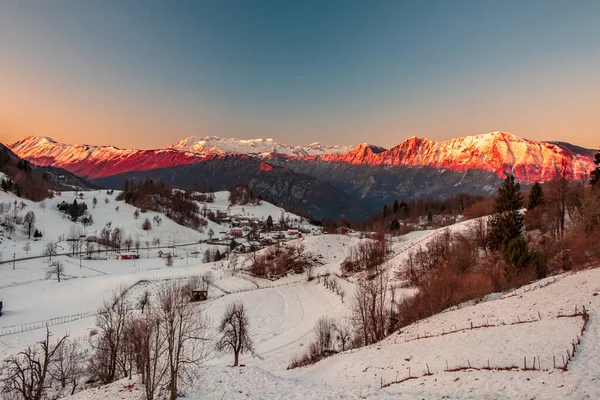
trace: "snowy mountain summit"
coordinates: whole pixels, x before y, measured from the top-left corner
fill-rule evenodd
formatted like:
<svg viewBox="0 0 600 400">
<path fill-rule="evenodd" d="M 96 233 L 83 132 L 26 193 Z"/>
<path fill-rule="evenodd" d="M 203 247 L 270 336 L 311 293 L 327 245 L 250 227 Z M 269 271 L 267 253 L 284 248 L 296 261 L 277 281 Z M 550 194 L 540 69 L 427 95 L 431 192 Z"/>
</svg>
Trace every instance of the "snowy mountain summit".
<svg viewBox="0 0 600 400">
<path fill-rule="evenodd" d="M 296 146 L 289 144 L 279 142 L 271 138 L 244 139 L 230 138 L 222 138 L 215 136 L 208 136 L 202 137 L 194 136 L 190 136 L 166 147 L 169 149 L 174 149 L 206 155 L 211 154 L 247 154 L 252 155 L 273 153 L 294 156 L 311 156 L 325 154 L 342 154 L 352 149 L 352 146 L 335 145 L 333 146 L 324 145 L 318 142 L 313 143 L 307 146 Z"/>
</svg>

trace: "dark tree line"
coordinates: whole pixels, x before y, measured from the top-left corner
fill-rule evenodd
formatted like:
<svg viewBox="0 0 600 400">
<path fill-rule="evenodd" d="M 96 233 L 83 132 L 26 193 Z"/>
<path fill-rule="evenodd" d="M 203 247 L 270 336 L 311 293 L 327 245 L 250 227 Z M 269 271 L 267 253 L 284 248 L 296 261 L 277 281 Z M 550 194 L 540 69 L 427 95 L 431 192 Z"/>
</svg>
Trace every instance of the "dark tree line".
<svg viewBox="0 0 600 400">
<path fill-rule="evenodd" d="M 195 201 L 192 193 L 174 189 L 161 181 L 155 181 L 147 179 L 142 182 L 137 182 L 134 180 L 129 180 L 125 182 L 124 189 L 117 198 L 140 209 L 141 211 L 150 210 L 158 212 L 163 212 L 171 219 L 182 225 L 198 229 L 206 225 L 208 222 L 199 216 L 199 207 Z"/>
<path fill-rule="evenodd" d="M 358 223 L 353 224 L 343 216 L 337 221 L 330 218 L 323 218 L 323 225 L 329 232 L 341 227 L 354 228 L 366 231 L 373 231 L 394 232 L 399 230 L 401 226 L 401 222 L 416 223 L 420 219 L 426 218 L 429 224 L 434 224 L 437 216 L 447 217 L 456 216 L 463 214 L 465 210 L 484 200 L 486 197 L 464 193 L 444 198 L 425 198 L 406 200 L 395 200 L 390 204 L 383 206 L 382 211 L 377 213 Z"/>
</svg>

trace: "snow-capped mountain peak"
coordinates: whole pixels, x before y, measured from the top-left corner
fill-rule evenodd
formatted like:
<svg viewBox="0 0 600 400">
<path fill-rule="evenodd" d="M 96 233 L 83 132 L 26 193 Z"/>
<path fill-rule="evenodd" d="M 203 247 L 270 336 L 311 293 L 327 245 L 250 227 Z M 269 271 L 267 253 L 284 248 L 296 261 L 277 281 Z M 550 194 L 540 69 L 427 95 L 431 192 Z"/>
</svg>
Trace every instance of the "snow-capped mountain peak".
<svg viewBox="0 0 600 400">
<path fill-rule="evenodd" d="M 192 152 L 205 155 L 212 154 L 248 154 L 252 155 L 269 154 L 273 153 L 294 156 L 308 156 L 319 155 L 328 153 L 341 154 L 350 150 L 352 146 L 329 146 L 316 142 L 304 147 L 279 142 L 271 138 L 244 139 L 232 138 L 222 138 L 215 136 L 207 136 L 203 137 L 195 136 L 190 136 L 166 147 L 168 148 Z"/>
</svg>

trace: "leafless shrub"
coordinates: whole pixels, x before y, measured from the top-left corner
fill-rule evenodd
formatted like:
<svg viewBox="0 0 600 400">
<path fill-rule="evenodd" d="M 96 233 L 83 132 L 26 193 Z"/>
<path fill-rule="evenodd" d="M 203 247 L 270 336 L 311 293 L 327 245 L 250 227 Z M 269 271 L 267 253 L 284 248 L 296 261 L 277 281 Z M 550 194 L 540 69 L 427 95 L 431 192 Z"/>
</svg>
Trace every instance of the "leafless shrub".
<svg viewBox="0 0 600 400">
<path fill-rule="evenodd" d="M 56 277 L 58 282 L 60 282 L 61 278 L 64 274 L 64 267 L 61 261 L 53 261 L 47 268 L 45 276 L 46 279 L 50 279 L 55 276 Z"/>
</svg>

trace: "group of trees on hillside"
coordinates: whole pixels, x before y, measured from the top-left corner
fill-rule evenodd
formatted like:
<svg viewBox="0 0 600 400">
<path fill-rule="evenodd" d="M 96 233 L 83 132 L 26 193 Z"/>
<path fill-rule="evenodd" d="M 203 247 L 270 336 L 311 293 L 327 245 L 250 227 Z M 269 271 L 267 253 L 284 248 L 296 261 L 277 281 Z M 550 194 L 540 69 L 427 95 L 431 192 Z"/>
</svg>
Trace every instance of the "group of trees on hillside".
<svg viewBox="0 0 600 400">
<path fill-rule="evenodd" d="M 424 220 L 431 227 L 439 227 L 455 222 L 455 217 L 462 214 L 468 209 L 486 200 L 483 196 L 464 193 L 445 198 L 433 199 L 425 198 L 396 201 L 388 205 L 384 205 L 381 211 L 358 223 L 353 223 L 343 216 L 338 220 L 329 217 L 323 218 L 322 224 L 326 232 L 334 232 L 341 227 L 358 229 L 363 231 L 388 232 L 395 234 L 403 234 L 423 224 Z"/>
<path fill-rule="evenodd" d="M 0 203 L 0 226 L 4 228 L 8 238 L 11 238 L 15 231 L 20 229 L 23 233 L 29 239 L 33 238 L 38 239 L 42 237 L 42 232 L 36 228 L 36 213 L 32 210 L 25 210 L 27 206 L 23 201 L 19 202 L 16 200 L 13 202 L 4 202 Z"/>
<path fill-rule="evenodd" d="M 259 196 L 256 196 L 248 186 L 243 184 L 239 184 L 230 189 L 229 196 L 229 204 L 232 205 L 248 205 L 246 204 L 256 205 L 260 204 L 261 200 Z"/>
<path fill-rule="evenodd" d="M 380 233 L 371 239 L 364 240 L 351 248 L 348 255 L 342 263 L 341 265 L 341 269 L 344 274 L 350 274 L 362 271 L 366 271 L 371 275 L 379 273 L 380 271 L 379 267 L 384 263 L 386 254 L 389 252 L 389 246 L 384 234 Z"/>
<path fill-rule="evenodd" d="M 291 272 L 298 274 L 304 273 L 308 269 L 313 267 L 318 262 L 311 253 L 306 251 L 304 247 L 301 243 L 285 243 L 269 247 L 265 249 L 258 255 L 255 251 L 252 263 L 249 269 L 254 276 L 274 279 L 282 277 Z"/>
<path fill-rule="evenodd" d="M 1 189 L 6 192 L 11 192 L 20 197 L 35 201 L 40 201 L 52 196 L 49 188 L 47 175 L 44 173 L 36 173 L 29 162 L 24 160 L 13 159 L 7 148 L 0 144 L 0 172 L 2 172 L 7 176 L 1 179 L 0 185 Z"/>
<path fill-rule="evenodd" d="M 65 201 L 63 201 L 57 205 L 58 210 L 66 214 L 70 217 L 72 221 L 76 222 L 77 221 L 85 216 L 91 218 L 87 213 L 88 207 L 85 202 L 79 202 L 79 204 L 75 198 L 72 203 L 68 203 Z"/>
<path fill-rule="evenodd" d="M 600 254 L 597 243 L 600 238 L 600 152 L 595 157 L 596 168 L 590 175 L 590 187 L 586 185 L 588 179 L 573 179 L 566 164 L 558 165 L 555 178 L 544 185 L 537 183 L 532 186 L 525 204 L 519 183 L 513 176 L 508 176 L 499 188 L 492 215 L 473 220 L 466 231 L 445 232 L 410 253 L 400 269 L 399 278 L 406 280 L 419 289 L 416 295 L 398 304 L 398 326 L 403 326 L 468 300 L 477 299 L 487 294 L 508 289 L 552 273 L 594 265 Z"/>
<path fill-rule="evenodd" d="M 122 200 L 142 210 L 150 210 L 163 213 L 169 218 L 182 225 L 190 227 L 194 229 L 201 229 L 207 225 L 207 221 L 203 218 L 199 216 L 199 208 L 194 198 L 193 193 L 172 188 L 161 181 L 155 181 L 147 179 L 142 182 L 137 182 L 134 180 L 129 180 L 125 182 L 123 191 L 117 196 L 117 200 Z"/>
</svg>

